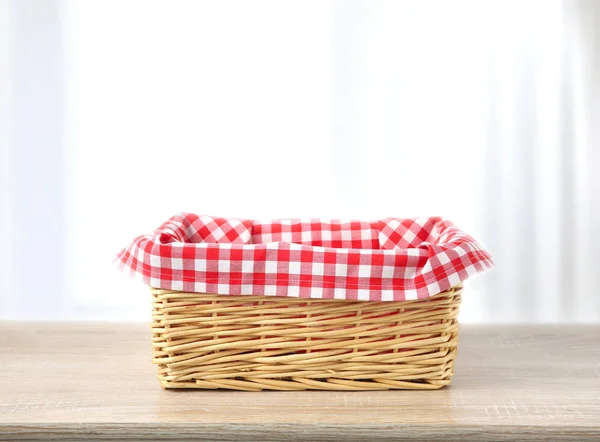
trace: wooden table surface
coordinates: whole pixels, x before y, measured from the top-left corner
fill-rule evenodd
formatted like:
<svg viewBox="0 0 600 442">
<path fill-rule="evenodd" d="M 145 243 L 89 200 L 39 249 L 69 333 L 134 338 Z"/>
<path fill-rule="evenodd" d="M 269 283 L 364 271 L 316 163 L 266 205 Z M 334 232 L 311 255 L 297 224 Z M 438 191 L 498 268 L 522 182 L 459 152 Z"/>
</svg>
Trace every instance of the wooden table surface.
<svg viewBox="0 0 600 442">
<path fill-rule="evenodd" d="M 437 391 L 299 392 L 164 391 L 158 385 L 151 359 L 149 327 L 145 324 L 103 323 L 36 323 L 0 322 L 0 440 L 80 440 L 84 439 L 101 440 L 315 440 L 457 440 L 600 440 L 600 326 L 559 327 L 555 326 L 462 326 L 456 373 L 451 386 Z"/>
</svg>

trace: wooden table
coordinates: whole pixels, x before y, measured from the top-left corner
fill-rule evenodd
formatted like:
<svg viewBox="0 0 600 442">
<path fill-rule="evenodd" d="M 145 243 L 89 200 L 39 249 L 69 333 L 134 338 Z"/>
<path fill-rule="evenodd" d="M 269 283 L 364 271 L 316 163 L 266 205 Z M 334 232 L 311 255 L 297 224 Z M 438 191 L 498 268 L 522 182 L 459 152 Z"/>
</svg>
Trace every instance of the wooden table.
<svg viewBox="0 0 600 442">
<path fill-rule="evenodd" d="M 515 326 L 511 325 L 488 327 L 463 326 L 455 375 L 452 386 L 438 391 L 291 392 L 167 391 L 161 389 L 155 379 L 155 368 L 150 362 L 149 327 L 145 324 L 99 323 L 34 323 L 2 322 L 0 326 L 0 439 L 113 440 L 141 439 L 164 440 L 325 440 L 401 440 L 406 439 L 447 441 L 526 440 L 600 440 L 600 327 Z"/>
</svg>

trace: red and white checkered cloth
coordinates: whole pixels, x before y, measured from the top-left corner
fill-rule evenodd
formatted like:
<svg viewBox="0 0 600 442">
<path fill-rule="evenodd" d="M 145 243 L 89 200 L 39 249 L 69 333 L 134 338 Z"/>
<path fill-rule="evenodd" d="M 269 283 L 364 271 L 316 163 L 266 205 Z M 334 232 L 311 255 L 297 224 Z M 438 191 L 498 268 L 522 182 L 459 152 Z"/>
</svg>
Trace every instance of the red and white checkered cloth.
<svg viewBox="0 0 600 442">
<path fill-rule="evenodd" d="M 302 220 L 298 219 L 274 220 L 266 222 L 181 214 L 170 219 L 152 234 L 138 237 L 118 255 L 119 264 L 152 287 L 174 290 L 227 295 L 264 295 L 374 301 L 399 301 L 426 298 L 448 289 L 472 275 L 493 267 L 491 256 L 474 240 L 449 222 L 439 217 L 402 219 L 389 218 L 376 221 Z"/>
</svg>

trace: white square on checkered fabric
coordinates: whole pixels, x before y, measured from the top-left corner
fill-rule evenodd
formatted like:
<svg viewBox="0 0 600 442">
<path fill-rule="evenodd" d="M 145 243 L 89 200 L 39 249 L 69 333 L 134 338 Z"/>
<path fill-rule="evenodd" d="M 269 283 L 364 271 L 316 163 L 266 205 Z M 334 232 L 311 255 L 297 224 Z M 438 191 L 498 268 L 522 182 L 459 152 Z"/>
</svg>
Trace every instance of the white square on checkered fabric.
<svg viewBox="0 0 600 442">
<path fill-rule="evenodd" d="M 344 288 L 335 288 L 334 291 L 334 299 L 345 299 L 346 291 Z"/>
<path fill-rule="evenodd" d="M 382 278 L 393 278 L 394 274 L 395 268 L 394 266 L 384 266 L 386 265 L 382 266 Z"/>
<path fill-rule="evenodd" d="M 218 263 L 218 271 L 221 272 L 226 273 L 230 272 L 230 261 L 226 260 L 219 260 Z"/>
<path fill-rule="evenodd" d="M 179 258 L 172 258 L 171 261 L 171 268 L 174 270 L 183 270 L 183 259 Z"/>
<path fill-rule="evenodd" d="M 460 278 L 458 273 L 455 272 L 448 274 L 447 278 L 451 286 L 452 287 L 456 286 L 460 281 Z"/>
<path fill-rule="evenodd" d="M 387 290 L 382 290 L 381 296 L 381 300 L 384 301 L 393 301 L 394 297 L 394 292 L 393 290 L 389 290 L 385 289 Z"/>
<path fill-rule="evenodd" d="M 206 271 L 206 260 L 202 259 L 196 259 L 194 260 L 195 270 L 198 271 Z"/>
<path fill-rule="evenodd" d="M 279 241 L 290 243 L 294 240 L 292 232 L 282 232 L 278 235 L 280 235 Z"/>
<path fill-rule="evenodd" d="M 173 290 L 177 290 L 182 291 L 183 289 L 183 281 L 179 280 L 173 280 L 171 285 L 171 289 Z"/>
<path fill-rule="evenodd" d="M 154 255 L 150 255 L 150 263 L 152 267 L 161 267 L 161 257 L 159 256 Z"/>
<path fill-rule="evenodd" d="M 362 301 L 366 301 L 370 300 L 370 290 L 366 289 L 358 289 L 357 299 Z"/>
<path fill-rule="evenodd" d="M 413 266 L 409 267 L 403 267 L 398 269 L 398 277 L 401 277 L 405 279 L 413 279 L 415 276 L 418 269 L 417 267 L 411 267 Z"/>
<path fill-rule="evenodd" d="M 299 275 L 301 272 L 301 262 L 294 261 L 289 263 L 289 274 L 292 275 Z"/>
<path fill-rule="evenodd" d="M 470 265 L 466 265 L 464 270 L 468 275 L 472 275 L 476 273 L 477 272 L 477 268 L 472 264 L 468 264 Z"/>
<path fill-rule="evenodd" d="M 305 242 L 307 243 L 311 241 L 312 237 L 312 232 L 308 231 L 305 231 L 301 232 L 301 240 L 304 244 Z"/>
<path fill-rule="evenodd" d="M 428 289 L 431 296 L 435 295 L 441 292 L 439 285 L 437 281 L 433 281 L 428 284 Z"/>
<path fill-rule="evenodd" d="M 235 229 L 243 223 L 240 220 L 236 219 L 231 219 L 227 221 L 227 224 L 233 229 Z"/>
<path fill-rule="evenodd" d="M 206 283 L 204 282 L 195 282 L 194 285 L 194 292 L 201 293 L 206 293 Z"/>
<path fill-rule="evenodd" d="M 323 288 L 321 287 L 312 287 L 311 289 L 310 296 L 311 298 L 315 298 L 320 299 L 323 297 Z"/>
<path fill-rule="evenodd" d="M 332 237 L 332 234 L 330 230 L 322 230 L 321 235 L 322 242 L 323 241 L 331 241 Z"/>
<path fill-rule="evenodd" d="M 416 237 L 416 234 L 411 231 L 412 230 L 408 230 L 402 235 L 402 239 L 407 242 L 412 244 L 412 243 Z"/>
<path fill-rule="evenodd" d="M 451 261 L 450 260 L 446 253 L 442 252 L 443 253 L 439 253 L 437 256 L 439 260 L 442 265 L 447 263 Z"/>
<path fill-rule="evenodd" d="M 335 275 L 338 276 L 347 276 L 347 267 L 349 267 L 345 264 L 335 264 Z"/>
<path fill-rule="evenodd" d="M 265 264 L 265 273 L 277 273 L 277 262 L 275 261 L 266 261 Z"/>
<path fill-rule="evenodd" d="M 455 246 L 454 250 L 459 256 L 463 256 L 467 254 L 468 252 L 469 251 L 464 249 L 467 248 L 462 246 L 464 245 L 460 245 L 456 247 Z"/>
<path fill-rule="evenodd" d="M 242 261 L 242 273 L 250 274 L 251 273 L 254 271 L 254 261 Z"/>
<path fill-rule="evenodd" d="M 358 277 L 361 277 L 366 278 L 371 276 L 371 266 L 367 265 L 359 265 L 358 268 Z"/>
<path fill-rule="evenodd" d="M 242 232 L 238 232 L 239 234 L 239 239 L 242 243 L 247 244 L 251 242 L 251 232 L 248 230 Z"/>
<path fill-rule="evenodd" d="M 253 284 L 242 284 L 241 287 L 241 294 L 253 294 Z"/>
<path fill-rule="evenodd" d="M 324 263 L 320 263 L 314 262 L 312 264 L 312 274 L 315 275 L 321 276 L 324 275 Z"/>
<path fill-rule="evenodd" d="M 341 239 L 345 241 L 349 241 L 353 239 L 353 233 L 352 231 L 348 229 L 347 231 L 346 229 L 341 231 Z"/>
<path fill-rule="evenodd" d="M 404 290 L 405 301 L 406 300 L 417 300 L 418 298 L 418 294 L 416 289 L 406 289 L 408 290 Z"/>
<path fill-rule="evenodd" d="M 275 295 L 276 293 L 276 286 L 274 285 L 265 285 L 264 294 L 265 295 Z"/>
<path fill-rule="evenodd" d="M 161 280 L 157 278 L 153 277 L 151 277 L 150 280 L 150 286 L 156 288 L 160 288 L 160 286 Z"/>
<path fill-rule="evenodd" d="M 401 223 L 397 220 L 393 219 L 387 222 L 387 226 L 391 229 L 395 231 L 400 225 Z"/>
<path fill-rule="evenodd" d="M 421 256 L 421 249 L 415 248 L 408 248 L 404 250 L 404 254 L 405 252 L 407 256 L 412 256 L 417 257 Z"/>
<path fill-rule="evenodd" d="M 212 235 L 214 240 L 217 241 L 218 241 L 224 237 L 225 235 L 225 233 L 221 227 L 218 227 L 211 231 L 211 235 Z"/>
<path fill-rule="evenodd" d="M 291 297 L 299 297 L 300 293 L 300 286 L 290 285 L 287 290 L 287 295 Z"/>
<path fill-rule="evenodd" d="M 230 285 L 228 284 L 218 284 L 217 289 L 218 294 L 227 294 L 229 293 Z"/>
</svg>

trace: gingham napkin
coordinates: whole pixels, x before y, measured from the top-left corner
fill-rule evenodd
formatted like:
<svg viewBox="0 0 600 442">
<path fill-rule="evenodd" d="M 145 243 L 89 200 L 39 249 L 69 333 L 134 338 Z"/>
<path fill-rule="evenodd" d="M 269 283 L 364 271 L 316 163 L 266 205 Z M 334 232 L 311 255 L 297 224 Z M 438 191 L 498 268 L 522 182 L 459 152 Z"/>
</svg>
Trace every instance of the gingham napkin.
<svg viewBox="0 0 600 442">
<path fill-rule="evenodd" d="M 121 266 L 150 286 L 163 289 L 226 295 L 264 295 L 372 301 L 404 301 L 430 297 L 448 289 L 474 274 L 492 268 L 492 258 L 476 241 L 448 221 L 438 217 L 424 218 L 390 218 L 374 221 L 309 220 L 293 219 L 272 220 L 267 222 L 238 219 L 230 219 L 184 213 L 169 219 L 152 234 L 139 236 L 120 252 L 117 259 Z"/>
</svg>

